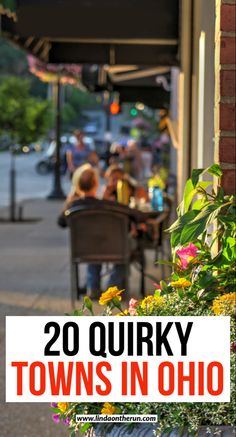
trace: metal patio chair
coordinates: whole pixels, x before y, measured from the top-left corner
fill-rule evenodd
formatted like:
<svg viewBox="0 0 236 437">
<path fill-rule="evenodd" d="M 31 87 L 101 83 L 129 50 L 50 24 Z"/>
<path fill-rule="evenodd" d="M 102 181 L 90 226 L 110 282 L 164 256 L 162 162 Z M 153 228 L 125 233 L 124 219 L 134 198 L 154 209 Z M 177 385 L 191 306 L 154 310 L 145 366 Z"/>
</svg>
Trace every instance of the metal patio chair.
<svg viewBox="0 0 236 437">
<path fill-rule="evenodd" d="M 121 211 L 117 207 L 112 210 L 112 206 L 104 208 L 103 202 L 101 200 L 101 206 L 84 206 L 86 205 L 72 207 L 66 211 L 67 221 L 69 227 L 70 233 L 71 294 L 72 304 L 74 308 L 76 298 L 79 298 L 79 266 L 81 263 L 92 264 L 100 264 L 104 263 L 121 264 L 125 265 L 125 281 L 126 289 L 128 289 L 128 282 L 130 255 L 129 234 L 129 216 Z"/>
</svg>

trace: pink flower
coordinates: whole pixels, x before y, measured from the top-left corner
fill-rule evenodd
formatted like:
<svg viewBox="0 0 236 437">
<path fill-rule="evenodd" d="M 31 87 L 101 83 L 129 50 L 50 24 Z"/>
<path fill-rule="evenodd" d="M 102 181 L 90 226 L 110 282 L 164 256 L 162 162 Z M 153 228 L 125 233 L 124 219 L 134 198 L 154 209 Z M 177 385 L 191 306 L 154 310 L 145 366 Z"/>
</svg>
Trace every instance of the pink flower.
<svg viewBox="0 0 236 437">
<path fill-rule="evenodd" d="M 198 248 L 192 243 L 191 242 L 188 246 L 184 247 L 181 249 L 177 250 L 177 252 L 176 252 L 180 260 L 181 264 L 181 266 L 184 270 L 187 269 L 189 263 L 192 259 L 196 257 L 197 252 Z"/>
<path fill-rule="evenodd" d="M 52 418 L 54 422 L 54 423 L 58 424 L 60 421 L 60 414 L 54 414 L 53 413 Z"/>
<path fill-rule="evenodd" d="M 138 306 L 138 300 L 132 298 L 131 300 L 130 298 L 129 305 L 129 311 L 130 315 L 135 315 L 137 314 L 136 309 L 137 304 Z"/>
<path fill-rule="evenodd" d="M 233 341 L 231 344 L 231 350 L 232 352 L 236 352 L 236 341 Z"/>
<path fill-rule="evenodd" d="M 157 283 L 153 283 L 153 285 L 154 285 L 156 290 L 162 290 L 161 285 Z"/>
</svg>

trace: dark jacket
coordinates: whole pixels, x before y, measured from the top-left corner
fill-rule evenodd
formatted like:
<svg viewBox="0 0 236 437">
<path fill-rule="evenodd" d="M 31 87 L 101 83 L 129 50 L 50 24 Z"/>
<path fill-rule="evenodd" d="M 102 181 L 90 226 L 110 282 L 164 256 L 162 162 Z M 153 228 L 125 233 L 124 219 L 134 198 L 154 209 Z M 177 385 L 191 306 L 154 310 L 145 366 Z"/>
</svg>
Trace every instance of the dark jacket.
<svg viewBox="0 0 236 437">
<path fill-rule="evenodd" d="M 85 197 L 87 198 L 82 198 L 74 201 L 69 204 L 66 210 L 62 212 L 58 218 L 58 225 L 62 227 L 67 227 L 67 222 L 66 215 L 68 210 L 72 212 L 81 210 L 82 211 L 86 209 L 100 209 L 117 212 L 124 214 L 129 217 L 131 222 L 139 223 L 144 221 L 143 213 L 135 209 L 130 208 L 127 206 L 114 201 L 107 200 L 103 200 L 92 197 Z"/>
</svg>

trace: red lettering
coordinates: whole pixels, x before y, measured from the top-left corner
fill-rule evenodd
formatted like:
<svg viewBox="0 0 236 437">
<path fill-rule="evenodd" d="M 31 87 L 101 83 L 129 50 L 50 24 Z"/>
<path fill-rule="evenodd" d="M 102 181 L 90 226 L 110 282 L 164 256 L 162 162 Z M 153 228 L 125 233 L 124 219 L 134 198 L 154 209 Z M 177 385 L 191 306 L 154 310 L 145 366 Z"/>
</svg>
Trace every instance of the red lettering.
<svg viewBox="0 0 236 437">
<path fill-rule="evenodd" d="M 12 367 L 16 367 L 17 369 L 17 395 L 20 396 L 23 394 L 23 367 L 28 367 L 28 362 L 12 362 L 11 365 Z"/>
<path fill-rule="evenodd" d="M 142 395 L 147 395 L 148 393 L 148 363 L 143 361 L 142 366 L 142 375 L 141 373 L 138 362 L 131 362 L 131 366 L 130 370 L 131 376 L 131 395 L 136 395 L 136 383 L 137 379 Z"/>
<path fill-rule="evenodd" d="M 96 371 L 97 375 L 100 379 L 105 385 L 105 389 L 102 390 L 101 385 L 96 385 L 96 389 L 98 394 L 102 396 L 104 396 L 108 395 L 111 391 L 111 383 L 107 377 L 103 374 L 102 369 L 104 366 L 108 372 L 112 370 L 111 365 L 107 362 L 99 362 L 96 367 Z"/>
<path fill-rule="evenodd" d="M 184 393 L 184 382 L 189 382 L 189 395 L 194 395 L 195 393 L 195 363 L 193 362 L 189 362 L 189 375 L 184 375 L 184 364 L 183 362 L 179 362 L 178 365 L 178 395 L 183 395 Z"/>
<path fill-rule="evenodd" d="M 127 362 L 122 362 L 122 374 L 121 378 L 122 388 L 122 395 L 127 395 Z"/>
<path fill-rule="evenodd" d="M 158 368 L 158 389 L 161 395 L 166 396 L 168 396 L 172 394 L 174 390 L 174 365 L 170 362 L 161 362 Z M 164 377 L 164 373 L 166 367 L 167 368 L 169 372 L 169 377 L 167 378 Z M 164 380 L 167 380 L 169 384 L 168 388 L 166 390 L 164 387 Z"/>
<path fill-rule="evenodd" d="M 45 366 L 42 362 L 38 361 L 31 363 L 29 370 L 29 385 L 30 391 L 33 395 L 38 396 L 42 395 L 45 391 L 46 385 L 46 377 Z M 39 389 L 36 389 L 36 382 L 35 371 L 37 367 L 39 370 L 39 379 L 38 377 L 39 383 Z"/>
<path fill-rule="evenodd" d="M 199 362 L 198 365 L 198 395 L 204 395 L 204 362 Z"/>
<path fill-rule="evenodd" d="M 68 365 L 68 369 L 65 375 L 65 363 L 63 362 L 58 362 L 57 365 L 57 372 L 55 376 L 55 371 L 54 367 L 57 363 L 49 362 L 48 361 L 49 377 L 50 377 L 51 391 L 52 395 L 57 395 L 61 394 L 60 391 L 62 391 L 62 395 L 70 395 L 73 366 L 74 362 L 69 362 Z"/>
<path fill-rule="evenodd" d="M 87 374 L 84 367 L 84 365 L 82 362 L 76 362 L 76 393 L 77 395 L 81 395 L 81 380 L 83 380 L 84 386 L 88 395 L 93 395 L 93 364 L 92 362 L 88 362 L 88 367 Z"/>
<path fill-rule="evenodd" d="M 216 361 L 212 361 L 208 366 L 207 371 L 207 387 L 209 394 L 211 394 L 213 396 L 217 396 L 221 394 L 223 390 L 223 373 L 224 375 L 223 367 L 221 363 Z M 213 371 L 214 367 L 217 368 L 218 372 L 217 384 L 217 388 L 215 391 L 213 388 Z"/>
</svg>

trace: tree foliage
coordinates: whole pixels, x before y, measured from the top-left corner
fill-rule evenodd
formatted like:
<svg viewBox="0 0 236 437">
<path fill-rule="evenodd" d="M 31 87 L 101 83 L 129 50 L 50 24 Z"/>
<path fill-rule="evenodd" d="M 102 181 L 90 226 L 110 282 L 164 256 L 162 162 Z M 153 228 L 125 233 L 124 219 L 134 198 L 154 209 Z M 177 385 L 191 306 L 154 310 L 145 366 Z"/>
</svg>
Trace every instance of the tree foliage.
<svg viewBox="0 0 236 437">
<path fill-rule="evenodd" d="M 13 141 L 23 145 L 29 144 L 37 140 L 45 134 L 51 125 L 51 105 L 49 101 L 42 100 L 35 98 L 30 95 L 30 84 L 28 80 L 14 77 L 9 77 L 0 83 L 0 134 L 7 134 L 11 139 Z"/>
</svg>

